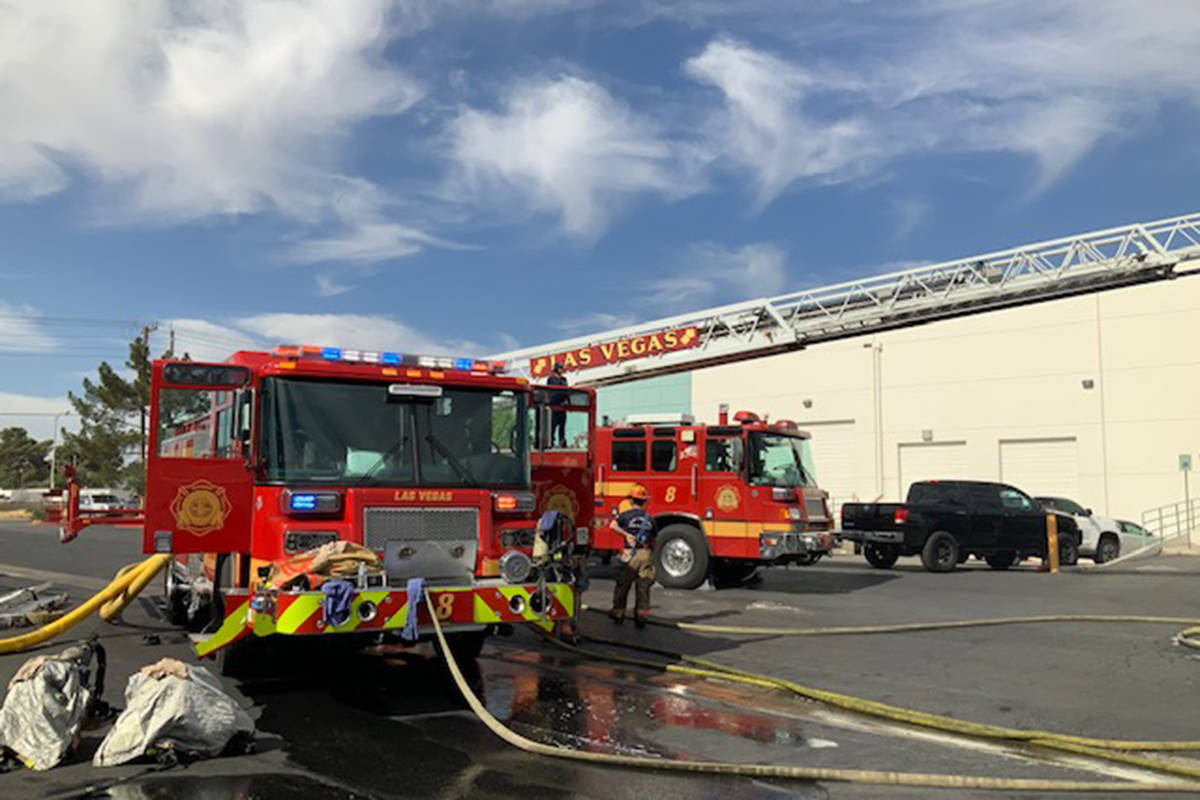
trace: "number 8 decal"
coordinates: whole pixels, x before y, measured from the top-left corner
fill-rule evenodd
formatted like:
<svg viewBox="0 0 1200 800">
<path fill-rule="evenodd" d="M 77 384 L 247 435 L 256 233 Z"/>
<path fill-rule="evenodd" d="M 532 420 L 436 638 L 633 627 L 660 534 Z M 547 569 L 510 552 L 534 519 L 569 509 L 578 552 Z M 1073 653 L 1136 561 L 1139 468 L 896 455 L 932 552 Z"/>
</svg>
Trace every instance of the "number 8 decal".
<svg viewBox="0 0 1200 800">
<path fill-rule="evenodd" d="M 455 595 L 448 592 L 437 595 L 436 605 L 436 614 L 439 621 L 444 621 L 449 619 L 452 615 L 454 609 Z"/>
<path fill-rule="evenodd" d="M 665 497 L 665 501 L 669 503 L 674 502 L 676 498 L 676 494 L 677 490 L 675 486 L 671 486 L 667 488 Z"/>
</svg>

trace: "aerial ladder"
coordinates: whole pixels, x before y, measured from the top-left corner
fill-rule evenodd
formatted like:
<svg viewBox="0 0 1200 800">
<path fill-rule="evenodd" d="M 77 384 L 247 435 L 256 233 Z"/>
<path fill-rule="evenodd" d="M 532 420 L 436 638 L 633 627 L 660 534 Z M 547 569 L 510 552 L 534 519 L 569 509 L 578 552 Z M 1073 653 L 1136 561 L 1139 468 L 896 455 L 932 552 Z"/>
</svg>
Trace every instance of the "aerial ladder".
<svg viewBox="0 0 1200 800">
<path fill-rule="evenodd" d="M 766 298 L 751 300 L 652 320 L 612 330 L 500 353 L 488 358 L 507 361 L 511 371 L 541 381 L 554 361 L 567 360 L 568 368 L 578 370 L 571 383 L 598 387 L 801 349 L 809 345 L 932 322 L 950 318 L 1167 279 L 1200 272 L 1200 213 L 1133 224 Z"/>
</svg>

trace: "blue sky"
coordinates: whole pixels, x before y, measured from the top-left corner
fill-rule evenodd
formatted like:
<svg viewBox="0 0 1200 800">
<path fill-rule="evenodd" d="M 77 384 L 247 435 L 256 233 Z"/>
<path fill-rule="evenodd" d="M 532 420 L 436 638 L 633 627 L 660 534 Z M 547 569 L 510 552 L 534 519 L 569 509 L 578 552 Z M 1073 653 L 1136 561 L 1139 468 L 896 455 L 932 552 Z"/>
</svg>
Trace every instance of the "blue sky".
<svg viewBox="0 0 1200 800">
<path fill-rule="evenodd" d="M 118 361 L 139 324 L 156 321 L 196 357 L 223 358 L 236 347 L 294 341 L 474 355 L 543 342 L 693 308 L 845 280 L 915 262 L 947 259 L 1097 228 L 1196 211 L 1200 156 L 1199 16 L 1191 4 L 1164 0 L 919 0 L 892 2 L 457 0 L 230 2 L 42 3 L 32 0 L 0 6 L 0 424 L 20 424 L 48 435 L 49 420 L 10 413 L 55 411 L 101 358 Z"/>
</svg>

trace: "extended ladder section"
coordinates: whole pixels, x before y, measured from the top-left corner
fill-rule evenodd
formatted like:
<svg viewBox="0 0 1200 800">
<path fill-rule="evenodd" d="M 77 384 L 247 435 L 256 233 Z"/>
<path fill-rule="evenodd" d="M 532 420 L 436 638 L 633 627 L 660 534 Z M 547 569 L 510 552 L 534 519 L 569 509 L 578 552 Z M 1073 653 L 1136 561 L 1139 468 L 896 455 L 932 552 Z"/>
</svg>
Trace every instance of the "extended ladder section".
<svg viewBox="0 0 1200 800">
<path fill-rule="evenodd" d="M 492 359 L 509 361 L 510 371 L 543 380 L 551 362 L 565 359 L 574 384 L 607 385 L 803 348 L 808 345 L 986 311 L 1175 277 L 1190 272 L 1200 272 L 1200 213 L 1104 230 L 818 288 L 722 306 L 494 355 Z"/>
</svg>

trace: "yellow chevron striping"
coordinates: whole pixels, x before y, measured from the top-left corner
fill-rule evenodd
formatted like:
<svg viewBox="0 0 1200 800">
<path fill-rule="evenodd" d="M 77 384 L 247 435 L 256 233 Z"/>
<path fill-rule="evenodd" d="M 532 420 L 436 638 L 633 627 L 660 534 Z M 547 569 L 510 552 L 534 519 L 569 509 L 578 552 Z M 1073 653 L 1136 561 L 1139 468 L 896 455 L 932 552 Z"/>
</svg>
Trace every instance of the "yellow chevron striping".
<svg viewBox="0 0 1200 800">
<path fill-rule="evenodd" d="M 212 636 L 196 643 L 195 648 L 197 655 L 204 656 L 227 644 L 239 635 L 245 628 L 250 609 L 248 599 L 226 617 L 221 626 Z"/>
<path fill-rule="evenodd" d="M 277 630 L 281 633 L 289 634 L 293 633 L 321 608 L 323 596 L 305 594 L 295 598 L 285 611 L 279 617 L 276 624 Z"/>
</svg>

